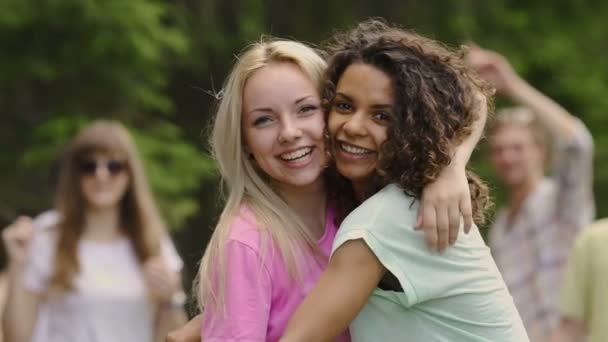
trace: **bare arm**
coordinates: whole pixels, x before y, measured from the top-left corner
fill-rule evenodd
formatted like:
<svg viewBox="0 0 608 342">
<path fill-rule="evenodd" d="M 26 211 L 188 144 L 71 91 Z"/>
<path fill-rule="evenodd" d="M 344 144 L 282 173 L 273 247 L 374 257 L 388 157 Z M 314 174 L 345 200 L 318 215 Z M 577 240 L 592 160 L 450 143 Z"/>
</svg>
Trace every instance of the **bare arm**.
<svg viewBox="0 0 608 342">
<path fill-rule="evenodd" d="M 281 340 L 283 342 L 306 341 L 332 341 L 341 333 L 346 330 L 351 322 L 364 306 L 386 271 L 380 262 L 362 239 L 348 241 L 340 246 L 332 256 L 328 267 L 317 284 L 309 294 L 291 319 Z"/>
<path fill-rule="evenodd" d="M 170 332 L 184 325 L 187 321 L 187 316 L 182 305 L 178 303 L 171 304 L 161 304 L 158 309 L 157 314 L 156 322 L 155 341 L 160 342 L 164 341 Z M 198 337 L 197 341 L 200 341 L 200 324 L 197 330 L 198 330 Z"/>
<path fill-rule="evenodd" d="M 5 228 L 2 232 L 2 237 L 8 256 L 9 261 L 8 266 L 7 281 L 8 285 L 5 305 L 2 317 L 2 329 L 5 341 L 26 342 L 30 341 L 36 322 L 40 300 L 40 295 L 28 290 L 23 286 L 22 281 L 30 246 L 33 238 L 34 232 L 33 224 L 31 219 L 27 217 L 20 217 L 11 225 Z"/>
<path fill-rule="evenodd" d="M 424 229 L 425 237 L 429 249 L 443 252 L 449 244 L 455 243 L 459 232 L 461 215 L 464 220 L 464 231 L 468 233 L 473 223 L 469 185 L 466 176 L 466 167 L 473 151 L 483 133 L 486 124 L 488 107 L 486 97 L 480 94 L 477 98 L 478 102 L 478 117 L 473 126 L 471 134 L 455 149 L 451 164 L 443 170 L 435 181 L 424 188 L 416 225 L 417 229 Z"/>
<path fill-rule="evenodd" d="M 467 56 L 467 61 L 479 74 L 483 78 L 491 82 L 497 89 L 501 93 L 509 97 L 518 104 L 530 108 L 538 118 L 540 122 L 551 134 L 555 138 L 572 138 L 575 133 L 575 121 L 573 116 L 561 106 L 553 100 L 539 91 L 528 83 L 517 74 L 505 57 L 493 51 L 482 49 L 474 45 L 470 50 Z"/>
<path fill-rule="evenodd" d="M 550 342 L 583 342 L 586 335 L 584 322 L 580 320 L 576 319 L 568 318 L 563 317 L 551 337 Z"/>
<path fill-rule="evenodd" d="M 201 340 L 202 314 L 199 314 L 192 319 L 184 325 L 168 334 L 165 342 L 200 342 Z"/>
<path fill-rule="evenodd" d="M 21 278 L 21 270 L 9 269 L 8 276 L 8 289 L 6 301 L 3 314 L 2 325 L 2 329 L 5 341 L 26 342 L 31 340 L 37 317 L 40 300 L 40 296 L 22 287 L 20 280 Z"/>
<path fill-rule="evenodd" d="M 144 277 L 150 298 L 156 303 L 157 308 L 155 326 L 155 341 L 160 342 L 164 341 L 169 332 L 184 324 L 188 320 L 183 307 L 185 299 L 181 285 L 181 273 L 171 269 L 165 259 L 161 256 L 151 258 L 143 264 L 143 269 Z"/>
</svg>

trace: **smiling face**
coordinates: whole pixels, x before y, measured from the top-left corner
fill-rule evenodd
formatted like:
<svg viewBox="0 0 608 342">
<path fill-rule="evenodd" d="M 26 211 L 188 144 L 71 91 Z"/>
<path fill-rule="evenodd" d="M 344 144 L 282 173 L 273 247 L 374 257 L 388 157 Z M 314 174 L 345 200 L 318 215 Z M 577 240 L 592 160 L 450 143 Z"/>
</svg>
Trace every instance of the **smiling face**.
<svg viewBox="0 0 608 342">
<path fill-rule="evenodd" d="M 368 189 L 371 181 L 376 172 L 381 147 L 387 138 L 387 128 L 394 115 L 394 92 L 391 78 L 381 70 L 371 65 L 360 63 L 355 63 L 347 67 L 337 83 L 336 93 L 329 116 L 328 126 L 333 142 L 333 152 L 338 172 L 353 182 L 355 189 Z"/>
<path fill-rule="evenodd" d="M 250 153 L 256 165 L 282 188 L 306 186 L 320 180 L 320 175 L 326 163 L 323 135 L 325 125 L 318 92 L 314 84 L 298 66 L 292 63 L 273 63 L 254 72 L 246 82 L 243 95 L 242 129 L 246 152 Z"/>
<path fill-rule="evenodd" d="M 124 158 L 119 158 L 103 153 L 93 153 L 79 162 L 80 182 L 80 187 L 87 206 L 90 210 L 103 210 L 117 207 L 122 199 L 129 185 L 130 178 L 127 163 Z"/>
</svg>

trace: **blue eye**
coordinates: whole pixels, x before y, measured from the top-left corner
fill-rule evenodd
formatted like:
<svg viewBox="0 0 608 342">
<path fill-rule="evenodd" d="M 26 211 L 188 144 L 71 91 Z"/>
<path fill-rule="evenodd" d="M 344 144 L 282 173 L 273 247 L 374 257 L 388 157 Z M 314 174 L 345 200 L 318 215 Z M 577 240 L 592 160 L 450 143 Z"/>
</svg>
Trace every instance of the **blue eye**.
<svg viewBox="0 0 608 342">
<path fill-rule="evenodd" d="M 309 113 L 317 110 L 318 108 L 318 106 L 312 105 L 304 105 L 300 110 L 301 113 Z"/>
<path fill-rule="evenodd" d="M 264 116 L 257 118 L 253 123 L 254 126 L 258 126 L 266 124 L 272 121 L 273 120 L 269 117 L 267 116 Z"/>
</svg>

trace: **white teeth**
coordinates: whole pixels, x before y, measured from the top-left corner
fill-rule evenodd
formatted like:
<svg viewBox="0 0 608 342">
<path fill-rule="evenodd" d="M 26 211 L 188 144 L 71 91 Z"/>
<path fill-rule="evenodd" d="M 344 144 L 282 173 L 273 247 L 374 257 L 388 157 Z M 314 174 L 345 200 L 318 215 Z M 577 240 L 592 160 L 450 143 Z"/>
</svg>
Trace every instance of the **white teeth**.
<svg viewBox="0 0 608 342">
<path fill-rule="evenodd" d="M 365 149 L 351 145 L 345 143 L 341 143 L 341 146 L 343 150 L 349 153 L 356 154 L 368 154 L 372 152 L 374 152 L 373 151 Z"/>
<path fill-rule="evenodd" d="M 306 147 L 289 153 L 285 153 L 280 155 L 280 158 L 287 161 L 291 161 L 302 158 L 303 157 L 311 153 L 312 152 L 312 148 L 310 147 Z"/>
</svg>

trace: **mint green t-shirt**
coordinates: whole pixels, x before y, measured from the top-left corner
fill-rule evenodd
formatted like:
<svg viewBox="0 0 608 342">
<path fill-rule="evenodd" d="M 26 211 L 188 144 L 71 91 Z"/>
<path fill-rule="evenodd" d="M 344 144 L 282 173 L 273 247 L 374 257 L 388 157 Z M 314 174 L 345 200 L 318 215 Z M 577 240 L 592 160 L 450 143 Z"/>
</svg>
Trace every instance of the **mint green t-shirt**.
<svg viewBox="0 0 608 342">
<path fill-rule="evenodd" d="M 518 313 L 511 297 L 485 243 L 475 226 L 469 234 L 460 233 L 457 242 L 442 255 L 429 251 L 425 244 L 424 235 L 414 229 L 419 202 L 404 194 L 395 184 L 387 186 L 356 208 L 343 222 L 336 236 L 332 252 L 348 240 L 363 239 L 380 261 L 399 281 L 404 292 L 387 291 L 376 288 L 368 302 L 350 326 L 352 342 L 370 341 L 471 342 L 477 341 L 498 342 L 525 342 L 529 341 Z"/>
</svg>

